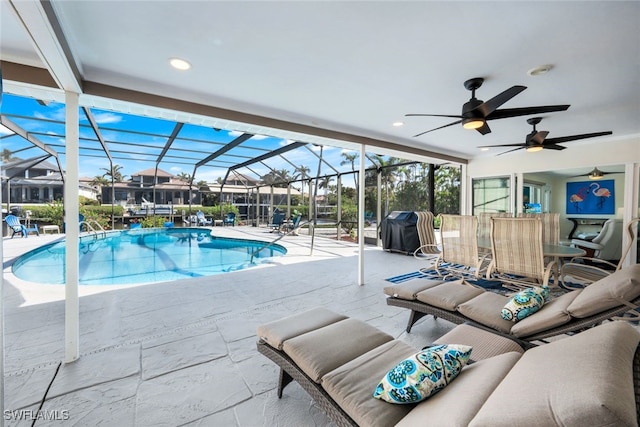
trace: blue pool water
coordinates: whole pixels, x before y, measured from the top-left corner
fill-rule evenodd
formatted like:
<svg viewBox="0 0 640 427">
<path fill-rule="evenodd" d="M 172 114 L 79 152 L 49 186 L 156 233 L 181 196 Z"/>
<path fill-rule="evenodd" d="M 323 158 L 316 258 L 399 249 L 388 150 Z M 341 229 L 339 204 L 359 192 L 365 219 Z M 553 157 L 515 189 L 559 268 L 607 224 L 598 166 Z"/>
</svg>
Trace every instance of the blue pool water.
<svg viewBox="0 0 640 427">
<path fill-rule="evenodd" d="M 108 232 L 105 237 L 81 236 L 80 243 L 80 259 L 79 263 L 80 285 L 139 284 L 213 275 L 245 268 L 286 253 L 286 248 L 276 244 L 264 248 L 265 242 L 251 240 L 224 238 L 212 236 L 210 229 L 198 228 L 185 228 L 159 229 L 155 228 Z M 27 253 L 17 259 L 12 268 L 15 275 L 25 281 L 50 284 L 65 284 L 65 242 L 61 241 L 43 246 Z"/>
</svg>

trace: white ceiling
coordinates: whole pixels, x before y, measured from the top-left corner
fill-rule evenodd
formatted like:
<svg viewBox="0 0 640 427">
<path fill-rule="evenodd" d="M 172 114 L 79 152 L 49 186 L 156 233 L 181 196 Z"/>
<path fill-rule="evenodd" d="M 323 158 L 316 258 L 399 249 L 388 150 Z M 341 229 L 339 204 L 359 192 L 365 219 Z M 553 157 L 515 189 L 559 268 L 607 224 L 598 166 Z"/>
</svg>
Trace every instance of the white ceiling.
<svg viewBox="0 0 640 427">
<path fill-rule="evenodd" d="M 549 130 L 549 137 L 613 130 L 613 136 L 564 144 L 578 153 L 581 144 L 593 144 L 640 134 L 640 1 L 470 1 L 117 1 L 50 1 L 64 37 L 53 36 L 56 26 L 39 2 L 2 0 L 0 45 L 3 61 L 46 68 L 68 89 L 73 87 L 72 68 L 77 68 L 81 80 L 128 89 L 271 118 L 306 125 L 438 152 L 466 159 L 495 155 L 501 151 L 481 152 L 476 146 L 522 142 L 531 129 L 524 117 L 490 121 L 492 133 L 483 136 L 455 125 L 414 139 L 413 134 L 448 123 L 454 119 L 427 117 L 403 117 L 405 113 L 459 114 L 463 103 L 471 97 L 462 82 L 475 76 L 487 79 L 475 96 L 485 101 L 516 84 L 529 88 L 505 104 L 503 108 L 571 103 L 569 111 L 544 114 L 538 130 Z M 187 73 L 174 70 L 167 64 L 170 57 L 184 58 L 194 65 Z M 534 78 L 526 71 L 543 64 L 553 64 L 551 72 Z M 68 41 L 72 62 L 65 64 L 60 41 Z M 406 122 L 402 128 L 391 126 L 398 119 Z"/>
</svg>

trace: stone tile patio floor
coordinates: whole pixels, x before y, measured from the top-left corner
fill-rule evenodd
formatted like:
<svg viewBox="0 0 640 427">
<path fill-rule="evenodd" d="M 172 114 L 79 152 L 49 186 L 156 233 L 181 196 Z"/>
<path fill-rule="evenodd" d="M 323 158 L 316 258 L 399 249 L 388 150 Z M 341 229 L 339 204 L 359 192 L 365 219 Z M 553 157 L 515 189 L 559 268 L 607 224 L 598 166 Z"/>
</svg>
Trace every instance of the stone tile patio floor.
<svg viewBox="0 0 640 427">
<path fill-rule="evenodd" d="M 42 411 L 58 420 L 37 419 L 35 426 L 241 426 L 330 426 L 334 425 L 296 383 L 288 385 L 281 400 L 276 395 L 278 368 L 255 350 L 255 329 L 260 324 L 318 306 L 323 306 L 369 323 L 420 348 L 453 327 L 449 322 L 428 317 L 415 326 L 409 335 L 404 330 L 409 314 L 407 310 L 387 306 L 382 288 L 387 285 L 386 278 L 415 271 L 425 263 L 403 254 L 385 252 L 381 248 L 365 246 L 365 286 L 357 286 L 357 245 L 324 238 L 316 238 L 312 257 L 309 236 L 287 236 L 278 242 L 288 248 L 288 254 L 268 265 L 215 276 L 138 286 L 82 286 L 80 304 L 80 359 L 70 364 L 61 363 L 64 356 L 64 286 L 26 283 L 13 276 L 10 265 L 16 256 L 43 243 L 58 239 L 60 234 L 3 240 L 5 332 L 5 426 L 32 426 L 32 418 L 46 393 Z M 272 240 L 274 236 L 265 229 L 252 227 L 216 227 L 213 232 L 218 235 Z"/>
</svg>

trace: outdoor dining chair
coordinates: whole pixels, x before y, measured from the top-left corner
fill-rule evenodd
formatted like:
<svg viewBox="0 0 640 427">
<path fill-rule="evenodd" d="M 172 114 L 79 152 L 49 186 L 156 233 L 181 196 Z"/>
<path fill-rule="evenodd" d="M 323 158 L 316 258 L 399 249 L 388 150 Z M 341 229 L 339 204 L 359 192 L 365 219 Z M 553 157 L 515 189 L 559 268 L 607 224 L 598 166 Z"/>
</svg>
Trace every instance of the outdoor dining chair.
<svg viewBox="0 0 640 427">
<path fill-rule="evenodd" d="M 502 281 L 504 287 L 514 290 L 521 290 L 535 285 L 540 286 L 546 286 L 554 269 L 556 262 L 551 260 L 545 267 L 542 237 L 542 222 L 540 218 L 491 218 L 491 240 L 492 260 L 486 274 L 487 279 L 496 279 Z"/>
<path fill-rule="evenodd" d="M 416 212 L 417 218 L 416 226 L 420 243 L 420 246 L 413 252 L 413 256 L 419 259 L 433 261 L 439 256 L 440 252 L 437 242 L 434 226 L 434 216 L 432 212 L 426 211 Z M 428 270 L 432 267 L 421 269 L 422 270 Z"/>
<path fill-rule="evenodd" d="M 542 222 L 542 238 L 543 244 L 558 244 L 560 240 L 560 213 L 519 213 L 516 217 L 523 218 L 540 218 Z"/>
<path fill-rule="evenodd" d="M 441 240 L 441 253 L 436 262 L 435 269 L 439 276 L 451 276 L 464 278 L 470 276 L 477 278 L 485 273 L 490 259 L 488 256 L 480 256 L 478 251 L 477 236 L 478 219 L 474 216 L 468 215 L 455 215 L 441 214 L 440 228 Z"/>
<path fill-rule="evenodd" d="M 234 226 L 235 226 L 235 221 L 236 215 L 234 212 L 230 212 L 228 213 L 227 213 L 225 218 L 223 218 L 223 226 L 229 225 Z"/>
</svg>

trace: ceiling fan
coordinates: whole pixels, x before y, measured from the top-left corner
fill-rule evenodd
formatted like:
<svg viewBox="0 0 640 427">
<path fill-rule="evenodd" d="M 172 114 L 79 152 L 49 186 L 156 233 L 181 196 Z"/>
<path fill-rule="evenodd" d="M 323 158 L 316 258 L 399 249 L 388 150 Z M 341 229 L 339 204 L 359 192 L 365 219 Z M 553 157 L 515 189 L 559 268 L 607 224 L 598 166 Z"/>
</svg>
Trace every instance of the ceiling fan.
<svg viewBox="0 0 640 427">
<path fill-rule="evenodd" d="M 497 109 L 502 105 L 527 88 L 524 86 L 513 86 L 485 102 L 475 98 L 475 92 L 484 82 L 484 78 L 473 78 L 464 82 L 464 87 L 472 92 L 471 99 L 463 105 L 461 115 L 417 114 L 407 114 L 404 116 L 419 116 L 442 117 L 459 118 L 460 120 L 414 135 L 416 137 L 437 130 L 461 123 L 465 129 L 475 129 L 483 135 L 492 132 L 486 121 L 520 116 L 567 110 L 570 105 L 558 105 L 503 109 Z"/>
<path fill-rule="evenodd" d="M 618 173 L 616 172 L 604 172 L 599 169 L 596 167 L 594 167 L 593 170 L 586 174 L 577 175 L 575 176 L 571 176 L 572 178 L 575 177 L 580 177 L 585 176 L 589 178 L 591 180 L 597 180 L 601 179 L 605 176 L 603 175 Z"/>
<path fill-rule="evenodd" d="M 525 149 L 530 152 L 539 151 L 543 149 L 564 150 L 566 147 L 556 144 L 583 139 L 607 135 L 612 135 L 611 131 L 584 134 L 580 134 L 562 137 L 552 138 L 547 139 L 546 136 L 550 133 L 547 131 L 537 131 L 536 126 L 543 119 L 540 117 L 536 117 L 527 119 L 527 123 L 533 126 L 533 131 L 527 135 L 524 143 L 516 144 L 507 144 L 484 146 L 480 146 L 477 148 L 504 147 L 518 147 L 499 154 L 500 155 L 521 149 Z"/>
</svg>

